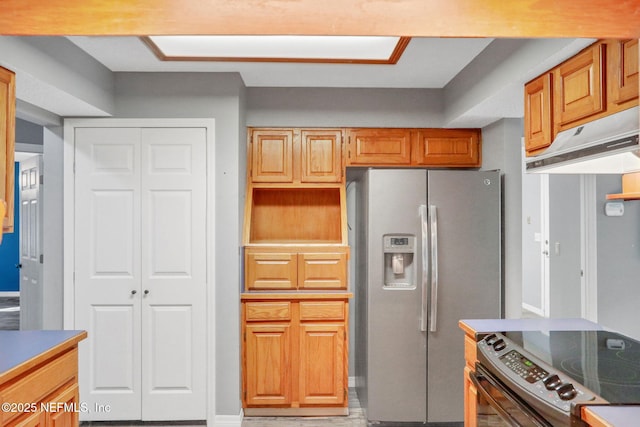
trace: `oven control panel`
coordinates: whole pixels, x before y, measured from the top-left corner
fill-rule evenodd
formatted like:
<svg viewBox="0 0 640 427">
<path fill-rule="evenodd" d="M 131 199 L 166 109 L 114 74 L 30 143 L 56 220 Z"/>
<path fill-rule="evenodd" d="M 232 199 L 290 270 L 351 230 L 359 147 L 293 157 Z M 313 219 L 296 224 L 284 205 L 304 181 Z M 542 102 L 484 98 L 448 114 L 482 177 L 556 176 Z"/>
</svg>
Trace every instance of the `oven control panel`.
<svg viewBox="0 0 640 427">
<path fill-rule="evenodd" d="M 553 407 L 562 412 L 569 414 L 572 404 L 584 403 L 591 401 L 595 398 L 594 394 L 579 384 L 574 384 L 572 379 L 531 355 L 503 335 L 497 333 L 489 335 L 477 343 L 478 353 L 478 361 L 490 372 L 496 376 L 518 395 L 528 401 Z"/>
</svg>

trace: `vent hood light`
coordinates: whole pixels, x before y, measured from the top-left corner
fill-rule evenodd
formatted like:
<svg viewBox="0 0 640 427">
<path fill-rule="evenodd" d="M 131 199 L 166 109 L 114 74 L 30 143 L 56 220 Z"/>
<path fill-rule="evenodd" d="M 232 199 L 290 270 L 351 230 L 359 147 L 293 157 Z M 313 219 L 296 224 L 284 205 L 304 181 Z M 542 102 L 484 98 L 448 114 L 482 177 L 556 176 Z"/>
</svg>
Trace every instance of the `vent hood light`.
<svg viewBox="0 0 640 427">
<path fill-rule="evenodd" d="M 617 174 L 640 171 L 640 145 L 638 136 L 639 120 L 639 107 L 634 107 L 623 111 L 559 133 L 550 147 L 543 154 L 526 159 L 526 172 L 533 173 L 597 174 L 602 173 Z"/>
</svg>

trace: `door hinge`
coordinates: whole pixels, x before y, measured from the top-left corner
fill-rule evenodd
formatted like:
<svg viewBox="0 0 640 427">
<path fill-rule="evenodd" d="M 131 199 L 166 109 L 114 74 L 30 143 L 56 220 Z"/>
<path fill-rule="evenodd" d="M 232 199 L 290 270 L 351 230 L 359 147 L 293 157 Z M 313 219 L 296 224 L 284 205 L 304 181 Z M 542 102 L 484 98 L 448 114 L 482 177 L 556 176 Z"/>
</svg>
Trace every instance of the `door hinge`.
<svg viewBox="0 0 640 427">
<path fill-rule="evenodd" d="M 39 261 L 42 265 L 43 263 L 43 254 L 40 254 Z"/>
<path fill-rule="evenodd" d="M 40 175 L 39 178 L 39 184 L 42 185 L 44 184 L 44 175 Z"/>
</svg>

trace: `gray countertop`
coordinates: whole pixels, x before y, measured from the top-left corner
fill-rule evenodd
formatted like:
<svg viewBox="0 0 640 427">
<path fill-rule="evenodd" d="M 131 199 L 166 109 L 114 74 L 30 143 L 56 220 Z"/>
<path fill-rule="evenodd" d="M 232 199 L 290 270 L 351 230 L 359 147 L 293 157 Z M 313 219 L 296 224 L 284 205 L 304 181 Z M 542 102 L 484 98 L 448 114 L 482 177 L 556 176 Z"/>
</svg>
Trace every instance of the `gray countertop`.
<svg viewBox="0 0 640 427">
<path fill-rule="evenodd" d="M 86 336 L 86 332 L 75 330 L 45 331 L 40 330 L 36 331 L 0 331 L 0 377 L 5 375 L 9 371 L 63 344 L 67 343 L 74 345 Z"/>
<path fill-rule="evenodd" d="M 589 406 L 587 410 L 594 414 L 602 420 L 606 424 L 591 424 L 597 427 L 603 426 L 624 427 L 637 427 L 640 423 L 640 406 Z"/>
<path fill-rule="evenodd" d="M 488 332 L 527 331 L 542 331 L 565 330 L 602 330 L 603 327 L 593 322 L 583 319 L 578 318 L 560 319 L 538 318 L 527 318 L 525 319 L 464 319 L 460 321 L 461 327 L 466 330 L 465 325 L 472 330 L 479 333 Z"/>
</svg>

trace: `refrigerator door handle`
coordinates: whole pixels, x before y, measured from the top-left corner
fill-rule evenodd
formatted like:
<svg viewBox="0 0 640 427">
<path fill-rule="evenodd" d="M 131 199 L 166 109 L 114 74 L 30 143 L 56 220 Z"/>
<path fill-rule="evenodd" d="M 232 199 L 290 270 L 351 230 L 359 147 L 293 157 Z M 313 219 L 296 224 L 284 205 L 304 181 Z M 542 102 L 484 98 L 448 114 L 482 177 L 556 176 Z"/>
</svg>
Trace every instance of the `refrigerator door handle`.
<svg viewBox="0 0 640 427">
<path fill-rule="evenodd" d="M 433 205 L 429 205 L 430 246 L 431 264 L 430 303 L 430 320 L 429 332 L 437 332 L 438 283 L 438 243 L 437 245 L 438 235 L 437 206 Z"/>
<path fill-rule="evenodd" d="M 420 332 L 427 332 L 427 294 L 428 272 L 428 213 L 426 205 L 420 205 L 419 209 L 421 222 L 421 248 L 422 246 L 421 257 L 422 270 L 421 283 L 422 295 L 420 326 Z"/>
</svg>

